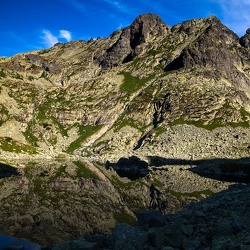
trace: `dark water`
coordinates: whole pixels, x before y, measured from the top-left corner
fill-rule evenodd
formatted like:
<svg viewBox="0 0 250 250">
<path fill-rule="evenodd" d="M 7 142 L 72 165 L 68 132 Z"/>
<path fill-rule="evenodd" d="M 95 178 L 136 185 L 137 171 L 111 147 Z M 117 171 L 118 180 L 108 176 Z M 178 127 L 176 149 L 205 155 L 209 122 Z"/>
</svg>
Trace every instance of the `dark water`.
<svg viewBox="0 0 250 250">
<path fill-rule="evenodd" d="M 0 234 L 0 249 L 3 249 L 12 245 L 13 244 L 19 244 L 23 246 L 25 250 L 40 250 L 41 248 L 41 246 L 35 243 L 34 243 L 24 240 L 17 239 L 13 237 L 5 236 Z"/>
<path fill-rule="evenodd" d="M 110 233 L 116 222 L 117 218 L 126 213 L 124 210 L 124 204 L 120 204 L 119 198 L 116 194 L 114 189 L 109 182 L 99 177 L 95 170 L 94 165 L 91 165 L 87 162 L 78 161 L 72 162 L 44 162 L 40 163 L 19 163 L 22 168 L 20 171 L 14 171 L 12 167 L 4 166 L 7 176 L 4 177 L 3 170 L 0 180 L 0 231 L 2 234 L 27 239 L 45 246 L 57 243 L 61 243 L 75 238 L 81 235 L 95 233 Z"/>
</svg>

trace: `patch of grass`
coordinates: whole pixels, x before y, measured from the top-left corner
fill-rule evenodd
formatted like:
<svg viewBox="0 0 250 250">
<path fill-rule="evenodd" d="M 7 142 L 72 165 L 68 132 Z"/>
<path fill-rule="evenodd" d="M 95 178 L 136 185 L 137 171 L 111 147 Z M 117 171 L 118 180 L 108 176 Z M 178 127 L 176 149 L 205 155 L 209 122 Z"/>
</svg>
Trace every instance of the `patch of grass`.
<svg viewBox="0 0 250 250">
<path fill-rule="evenodd" d="M 78 167 L 77 170 L 77 178 L 81 178 L 92 179 L 100 180 L 100 179 L 97 174 L 96 174 L 90 170 L 90 169 L 86 167 L 84 163 L 80 161 L 73 161 L 74 164 Z"/>
<path fill-rule="evenodd" d="M 175 120 L 169 123 L 170 126 L 181 125 L 185 125 L 183 124 L 189 125 L 193 125 L 197 127 L 203 128 L 208 130 L 211 131 L 219 127 L 231 126 L 232 127 L 238 127 L 249 128 L 250 126 L 248 122 L 246 121 L 244 121 L 236 123 L 232 122 L 224 123 L 218 119 L 214 119 L 212 123 L 208 124 L 204 124 L 204 121 L 200 120 L 198 121 L 190 120 L 186 120 L 182 117 L 180 118 Z"/>
<path fill-rule="evenodd" d="M 2 104 L 0 104 L 0 111 L 2 118 L 1 120 L 0 118 L 0 126 L 7 120 L 9 116 L 9 112 L 6 107 Z"/>
<path fill-rule="evenodd" d="M 37 149 L 35 147 L 25 144 L 18 142 L 13 139 L 9 137 L 1 137 L 0 140 L 0 148 L 4 151 L 10 152 L 21 153 L 35 154 L 37 153 Z"/>
<path fill-rule="evenodd" d="M 122 118 L 124 119 L 120 119 L 115 123 L 114 132 L 117 132 L 122 128 L 126 126 L 129 126 L 137 129 L 142 132 L 143 130 L 140 126 L 140 124 L 136 121 L 130 118 Z"/>
<path fill-rule="evenodd" d="M 33 127 L 33 121 L 29 121 L 27 124 L 27 126 L 26 131 L 22 132 L 27 141 L 32 145 L 32 146 L 37 147 L 38 138 L 34 135 L 32 125 Z"/>
<path fill-rule="evenodd" d="M 163 187 L 164 184 L 162 182 L 155 178 L 153 178 L 152 183 L 153 185 L 159 188 Z"/>
<path fill-rule="evenodd" d="M 35 80 L 34 79 L 34 77 L 32 76 L 28 76 L 28 80 L 31 81 Z"/>
<path fill-rule="evenodd" d="M 73 153 L 73 151 L 81 147 L 82 143 L 89 137 L 95 133 L 99 130 L 100 130 L 103 125 L 92 125 L 82 126 L 78 125 L 79 127 L 79 134 L 80 136 L 74 141 L 69 145 L 66 151 L 69 153 Z"/>
<path fill-rule="evenodd" d="M 57 127 L 61 134 L 61 135 L 66 136 L 68 136 L 68 132 L 67 131 L 63 126 L 61 123 L 59 123 L 57 119 L 53 117 L 49 117 L 51 118 L 49 120 Z"/>
<path fill-rule="evenodd" d="M 52 182 L 62 175 L 64 172 L 65 174 L 66 165 L 64 164 L 60 166 L 52 177 L 51 175 L 49 179 L 48 182 Z"/>
<path fill-rule="evenodd" d="M 142 180 L 141 178 L 137 179 L 138 180 L 124 182 L 119 179 L 119 177 L 112 175 L 112 177 L 110 179 L 111 183 L 119 190 L 121 191 L 119 192 L 127 191 L 133 189 L 137 186 L 142 186 L 143 184 L 142 185 Z"/>
<path fill-rule="evenodd" d="M 19 74 L 17 72 L 15 76 L 14 76 L 16 79 L 23 80 L 23 77 Z"/>
<path fill-rule="evenodd" d="M 131 225 L 135 223 L 136 222 L 136 218 L 129 214 L 125 212 L 121 213 L 114 213 L 114 219 L 119 223 L 125 223 Z"/>
<path fill-rule="evenodd" d="M 145 85 L 146 83 L 154 77 L 154 75 L 150 75 L 149 77 L 140 79 L 139 77 L 135 77 L 131 75 L 131 73 L 123 71 L 119 73 L 124 76 L 124 79 L 122 85 L 120 87 L 120 91 L 130 93 L 130 94 L 135 92 Z"/>
<path fill-rule="evenodd" d="M 158 126 L 158 127 L 154 129 L 155 138 L 156 137 L 160 135 L 166 131 L 162 126 Z"/>
<path fill-rule="evenodd" d="M 5 78 L 6 76 L 5 72 L 1 69 L 0 74 L 0 78 Z"/>
<path fill-rule="evenodd" d="M 157 55 L 159 52 L 156 50 L 152 49 L 148 51 L 147 54 L 153 56 Z"/>
</svg>

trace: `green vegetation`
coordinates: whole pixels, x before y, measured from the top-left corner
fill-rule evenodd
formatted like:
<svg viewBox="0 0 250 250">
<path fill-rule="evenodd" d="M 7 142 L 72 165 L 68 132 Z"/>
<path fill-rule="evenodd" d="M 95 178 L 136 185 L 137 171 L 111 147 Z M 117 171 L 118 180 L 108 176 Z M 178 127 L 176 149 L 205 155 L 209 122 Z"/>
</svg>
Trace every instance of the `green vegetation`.
<svg viewBox="0 0 250 250">
<path fill-rule="evenodd" d="M 100 180 L 99 176 L 93 172 L 88 168 L 87 168 L 83 162 L 79 161 L 73 161 L 74 164 L 78 167 L 77 170 L 77 178 L 82 178 L 80 177 L 87 179 L 93 179 Z"/>
<path fill-rule="evenodd" d="M 147 54 L 150 55 L 154 56 L 158 54 L 159 52 L 156 50 L 152 49 L 148 51 Z"/>
<path fill-rule="evenodd" d="M 125 223 L 131 225 L 135 223 L 136 222 L 136 218 L 129 214 L 125 212 L 123 213 L 114 213 L 114 219 L 119 223 Z"/>
<path fill-rule="evenodd" d="M 159 126 L 154 129 L 154 133 L 156 137 L 160 135 L 166 131 L 166 129 L 164 127 L 160 126 Z"/>
<path fill-rule="evenodd" d="M 5 72 L 1 69 L 0 74 L 0 78 L 5 78 L 6 76 Z"/>
<path fill-rule="evenodd" d="M 89 137 L 95 133 L 99 130 L 101 129 L 102 125 L 86 125 L 88 126 L 77 125 L 79 128 L 79 134 L 80 136 L 74 141 L 70 144 L 66 151 L 69 153 L 73 153 L 73 151 L 80 147 L 81 147 L 82 143 Z"/>
<path fill-rule="evenodd" d="M 37 154 L 37 149 L 35 147 L 18 142 L 9 137 L 1 137 L 0 140 L 0 148 L 4 151 L 19 153 Z"/>
<path fill-rule="evenodd" d="M 60 166 L 57 170 L 55 174 L 49 178 L 48 182 L 52 182 L 54 181 L 59 177 L 63 175 L 63 173 L 65 173 L 66 166 L 68 165 L 65 164 L 64 164 L 60 165 Z"/>
<path fill-rule="evenodd" d="M 134 189 L 139 186 L 142 186 L 143 185 L 142 180 L 142 178 L 136 179 L 138 180 L 123 182 L 123 181 L 119 179 L 119 177 L 112 175 L 112 177 L 110 179 L 111 182 L 120 192 L 125 191 L 132 189 Z"/>
<path fill-rule="evenodd" d="M 197 127 L 203 128 L 208 130 L 211 131 L 219 127 L 224 127 L 230 125 L 228 126 L 234 127 L 238 127 L 249 128 L 250 126 L 250 124 L 246 121 L 239 122 L 235 123 L 233 122 L 225 123 L 223 122 L 219 119 L 214 119 L 212 123 L 208 124 L 204 124 L 205 122 L 206 121 L 198 120 L 199 121 L 191 120 L 186 120 L 182 117 L 180 118 L 175 120 L 169 123 L 170 126 L 181 125 L 185 124 L 189 125 L 193 125 Z"/>
<path fill-rule="evenodd" d="M 142 132 L 143 132 L 143 130 L 140 125 L 137 121 L 130 118 L 124 118 L 124 116 L 122 116 L 122 117 L 118 119 L 114 126 L 114 132 L 117 132 L 122 128 L 126 126 L 129 126 L 137 129 Z"/>
<path fill-rule="evenodd" d="M 38 138 L 34 135 L 33 130 L 33 121 L 29 121 L 27 124 L 27 127 L 25 132 L 23 132 L 23 134 L 26 139 L 32 146 L 37 147 Z"/>
<path fill-rule="evenodd" d="M 135 77 L 131 75 L 131 73 L 123 71 L 119 73 L 124 76 L 124 80 L 122 85 L 120 87 L 120 91 L 130 93 L 130 94 L 135 92 L 145 85 L 146 83 L 154 77 L 154 75 L 151 75 L 146 78 L 144 78 L 140 79 L 139 77 Z"/>
<path fill-rule="evenodd" d="M 6 107 L 2 104 L 0 104 L 0 112 L 1 116 L 0 123 L 0 127 L 9 117 L 9 112 Z"/>
<path fill-rule="evenodd" d="M 164 185 L 162 182 L 155 178 L 153 178 L 152 183 L 155 187 L 162 188 Z"/>
<path fill-rule="evenodd" d="M 15 78 L 21 80 L 23 80 L 23 78 L 20 74 L 16 73 Z"/>
<path fill-rule="evenodd" d="M 28 80 L 31 81 L 35 80 L 34 79 L 34 77 L 32 76 L 28 76 Z"/>
</svg>

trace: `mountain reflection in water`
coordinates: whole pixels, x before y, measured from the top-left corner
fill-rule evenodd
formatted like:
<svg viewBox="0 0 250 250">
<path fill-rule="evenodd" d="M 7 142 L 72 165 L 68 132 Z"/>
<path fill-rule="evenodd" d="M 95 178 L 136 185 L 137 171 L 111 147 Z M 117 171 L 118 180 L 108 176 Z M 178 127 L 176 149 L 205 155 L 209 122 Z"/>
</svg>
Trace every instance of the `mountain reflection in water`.
<svg viewBox="0 0 250 250">
<path fill-rule="evenodd" d="M 46 245 L 63 242 L 67 240 L 72 239 L 80 235 L 98 232 L 103 233 L 110 233 L 116 222 L 115 215 L 128 213 L 125 207 L 119 203 L 120 198 L 115 191 L 109 180 L 104 178 L 100 171 L 92 164 L 86 161 L 62 162 L 47 162 L 45 161 L 41 163 L 29 162 L 19 164 L 23 166 L 20 171 L 20 175 L 15 175 L 0 179 L 0 198 L 1 202 L 0 211 L 0 232 L 3 234 L 23 238 Z"/>
</svg>

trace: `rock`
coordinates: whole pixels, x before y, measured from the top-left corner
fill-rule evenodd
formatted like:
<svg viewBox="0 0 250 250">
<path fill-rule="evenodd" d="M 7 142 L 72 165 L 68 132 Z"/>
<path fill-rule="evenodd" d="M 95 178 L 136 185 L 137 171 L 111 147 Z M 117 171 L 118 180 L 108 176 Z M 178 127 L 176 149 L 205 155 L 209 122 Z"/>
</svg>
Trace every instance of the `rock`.
<svg viewBox="0 0 250 250">
<path fill-rule="evenodd" d="M 246 34 L 242 37 L 241 37 L 239 41 L 240 41 L 240 43 L 243 47 L 248 48 L 250 47 L 250 28 L 246 30 Z"/>
<path fill-rule="evenodd" d="M 160 212 L 160 211 L 155 210 L 153 211 L 146 211 L 137 213 L 137 217 L 139 226 L 142 228 L 146 228 L 148 229 L 152 227 L 159 227 L 164 226 L 166 222 L 165 223 L 165 218 Z"/>
<path fill-rule="evenodd" d="M 234 231 L 233 232 L 233 227 L 231 221 L 227 218 L 218 218 L 217 222 L 216 223 L 216 235 L 219 237 L 224 236 L 228 236 L 232 235 Z"/>
<path fill-rule="evenodd" d="M 113 241 L 113 249 L 116 250 L 126 249 L 137 250 L 143 250 L 146 245 L 148 245 L 148 233 L 144 231 L 142 231 L 134 227 L 130 226 L 126 224 L 117 224 L 113 231 L 112 237 Z"/>
<path fill-rule="evenodd" d="M 98 60 L 103 68 L 107 68 L 116 66 L 122 63 L 128 62 L 134 59 L 141 52 L 139 48 L 141 44 L 145 43 L 149 40 L 150 36 L 161 36 L 167 33 L 169 28 L 157 15 L 153 14 L 146 14 L 148 15 L 143 14 L 136 18 L 134 22 L 129 26 L 121 31 L 120 35 L 118 39 L 115 44 L 107 50 L 102 59 L 98 58 Z"/>
</svg>

